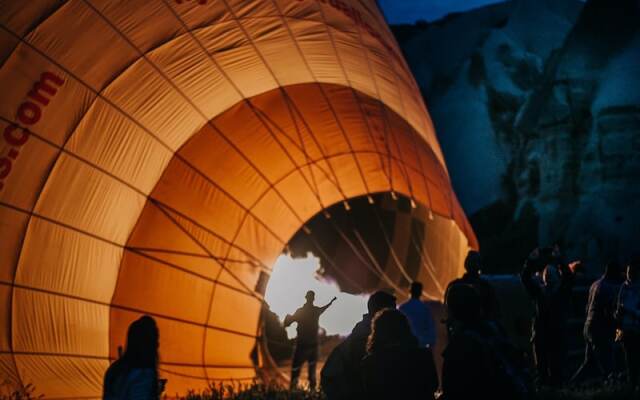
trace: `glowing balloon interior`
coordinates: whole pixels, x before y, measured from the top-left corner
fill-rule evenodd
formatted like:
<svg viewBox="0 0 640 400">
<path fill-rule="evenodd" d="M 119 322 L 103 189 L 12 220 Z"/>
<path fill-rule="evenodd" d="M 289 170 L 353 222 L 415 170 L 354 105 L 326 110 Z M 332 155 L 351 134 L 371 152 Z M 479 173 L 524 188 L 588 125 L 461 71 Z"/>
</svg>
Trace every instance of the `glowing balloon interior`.
<svg viewBox="0 0 640 400">
<path fill-rule="evenodd" d="M 167 390 L 171 394 L 221 381 L 245 382 L 272 368 L 260 349 L 260 317 L 265 277 L 291 236 L 310 218 L 332 204 L 372 193 L 389 192 L 403 194 L 436 215 L 427 225 L 423 247 L 431 262 L 419 275 L 441 287 L 459 273 L 466 250 L 478 244 L 452 190 L 445 163 L 421 95 L 374 0 L 227 0 L 215 1 L 82 0 L 0 1 L 0 133 L 0 375 L 17 385 L 32 383 L 47 397 L 100 397 L 103 374 L 124 343 L 127 326 L 142 314 L 150 314 L 158 321 L 161 338 L 161 374 L 169 380 Z"/>
</svg>

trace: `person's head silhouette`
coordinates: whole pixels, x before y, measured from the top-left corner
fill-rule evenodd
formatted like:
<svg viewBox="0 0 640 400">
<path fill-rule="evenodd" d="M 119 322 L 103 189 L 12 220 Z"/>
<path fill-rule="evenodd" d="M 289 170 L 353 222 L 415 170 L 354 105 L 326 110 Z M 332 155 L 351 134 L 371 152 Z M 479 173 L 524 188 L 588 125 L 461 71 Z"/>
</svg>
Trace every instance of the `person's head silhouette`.
<svg viewBox="0 0 640 400">
<path fill-rule="evenodd" d="M 308 290 L 305 296 L 307 303 L 313 304 L 315 299 L 315 292 L 312 290 Z"/>
<path fill-rule="evenodd" d="M 414 299 L 420 299 L 422 295 L 423 287 L 422 283 L 417 281 L 416 281 L 411 284 L 410 290 L 411 298 Z"/>
<path fill-rule="evenodd" d="M 482 267 L 482 259 L 480 253 L 476 251 L 469 251 L 464 264 L 465 269 L 469 274 L 474 275 L 479 275 L 481 271 Z"/>
<path fill-rule="evenodd" d="M 159 335 L 159 331 L 156 322 L 152 317 L 145 315 L 133 322 L 129 327 L 127 337 L 126 349 L 122 357 L 124 362 L 131 368 L 151 368 L 156 369 L 158 361 Z"/>
<path fill-rule="evenodd" d="M 394 347 L 417 347 L 418 343 L 412 332 L 408 321 L 404 314 L 397 310 L 389 307 L 378 312 L 375 316 L 372 322 L 372 330 L 367 342 L 367 350 L 370 354 L 385 348 Z"/>
<path fill-rule="evenodd" d="M 380 290 L 373 293 L 369 298 L 367 304 L 369 314 L 373 317 L 377 312 L 386 308 L 391 308 L 395 309 L 396 305 L 396 297 L 384 291 Z"/>
<path fill-rule="evenodd" d="M 148 389 L 144 393 L 140 393 L 145 398 L 157 398 L 164 389 L 165 379 L 158 379 L 158 367 L 159 331 L 155 321 L 152 317 L 145 315 L 136 320 L 129 326 L 124 354 L 109 367 L 104 378 L 103 398 L 124 398 L 126 394 L 121 391 L 129 387 L 121 383 L 126 382 L 134 371 L 144 383 Z"/>
</svg>

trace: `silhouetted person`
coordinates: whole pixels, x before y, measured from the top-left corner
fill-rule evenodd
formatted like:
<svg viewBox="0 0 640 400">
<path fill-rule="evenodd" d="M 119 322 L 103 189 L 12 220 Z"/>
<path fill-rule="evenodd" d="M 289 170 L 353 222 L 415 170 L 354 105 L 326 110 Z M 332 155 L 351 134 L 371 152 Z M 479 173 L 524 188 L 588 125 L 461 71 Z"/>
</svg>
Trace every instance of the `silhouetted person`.
<svg viewBox="0 0 640 400">
<path fill-rule="evenodd" d="M 375 315 L 372 325 L 372 332 L 369 337 L 367 347 L 368 355 L 362 360 L 363 383 L 366 398 L 374 400 L 402 399 L 407 400 L 426 400 L 434 398 L 434 393 L 438 387 L 438 380 L 432 353 L 430 349 L 420 347 L 417 338 L 413 335 L 408 321 L 404 314 L 397 310 L 391 309 L 385 309 Z"/>
<path fill-rule="evenodd" d="M 636 254 L 631 259 L 627 269 L 627 279 L 623 284 L 620 290 L 617 303 L 616 317 L 618 321 L 620 332 L 620 336 L 625 354 L 628 380 L 631 387 L 637 390 L 640 382 L 640 255 Z"/>
<path fill-rule="evenodd" d="M 481 277 L 482 263 L 482 258 L 479 252 L 473 250 L 468 252 L 464 265 L 466 272 L 462 277 L 452 281 L 448 286 L 445 292 L 445 302 L 451 287 L 457 284 L 466 284 L 474 287 L 480 297 L 480 303 L 483 309 L 483 314 L 488 320 L 498 321 L 500 312 L 499 305 L 495 291 L 489 282 Z"/>
<path fill-rule="evenodd" d="M 106 372 L 104 379 L 103 400 L 141 400 L 158 399 L 163 388 L 159 387 L 158 372 L 158 363 L 159 333 L 155 320 L 151 317 L 145 315 L 132 323 L 129 327 L 127 337 L 126 348 L 123 355 L 110 366 Z"/>
<path fill-rule="evenodd" d="M 311 389 L 315 389 L 316 385 L 316 367 L 318 356 L 318 340 L 319 318 L 333 303 L 336 299 L 335 297 L 327 304 L 321 308 L 314 305 L 315 295 L 314 291 L 308 291 L 305 296 L 307 302 L 292 315 L 286 315 L 284 322 L 284 327 L 290 326 L 293 322 L 297 322 L 297 333 L 296 344 L 292 361 L 291 380 L 290 384 L 292 389 L 297 387 L 302 365 L 306 362 L 308 363 L 308 373 L 309 385 Z"/>
<path fill-rule="evenodd" d="M 407 318 L 414 336 L 418 339 L 418 343 L 420 347 L 427 347 L 434 348 L 436 341 L 436 329 L 430 307 L 421 300 L 423 285 L 419 282 L 413 282 L 410 289 L 411 297 L 408 301 L 400 305 L 399 309 Z"/>
<path fill-rule="evenodd" d="M 586 319 L 583 332 L 586 346 L 584 362 L 571 380 L 578 380 L 591 374 L 589 370 L 595 367 L 600 377 L 608 377 L 614 370 L 614 347 L 616 324 L 614 316 L 616 309 L 618 295 L 622 284 L 621 273 L 621 268 L 618 262 L 611 260 L 605 267 L 605 271 L 602 277 L 594 282 L 590 287 L 586 311 Z"/>
<path fill-rule="evenodd" d="M 447 300 L 447 310 L 451 328 L 448 343 L 443 353 L 442 387 L 443 395 L 442 399 L 449 400 L 488 399 L 508 399 L 512 400 L 529 399 L 532 393 L 529 376 L 522 356 L 508 340 L 496 324 L 485 318 L 480 295 L 475 287 L 465 284 L 451 286 Z"/>
<path fill-rule="evenodd" d="M 396 297 L 384 291 L 377 291 L 370 296 L 367 303 L 368 312 L 354 327 L 351 334 L 331 352 L 321 372 L 322 387 L 329 400 L 357 400 L 365 398 L 361 378 L 361 362 L 366 354 L 366 348 L 373 318 L 378 311 L 388 308 L 396 309 Z"/>
<path fill-rule="evenodd" d="M 534 249 L 527 259 L 521 275 L 521 280 L 527 292 L 535 304 L 535 315 L 532 330 L 533 351 L 540 384 L 555 386 L 562 384 L 564 377 L 564 371 L 568 345 L 567 330 L 567 321 L 569 316 L 570 302 L 574 276 L 573 270 L 560 261 L 559 250 L 550 248 Z M 542 271 L 542 284 L 534 278 L 534 274 Z"/>
</svg>

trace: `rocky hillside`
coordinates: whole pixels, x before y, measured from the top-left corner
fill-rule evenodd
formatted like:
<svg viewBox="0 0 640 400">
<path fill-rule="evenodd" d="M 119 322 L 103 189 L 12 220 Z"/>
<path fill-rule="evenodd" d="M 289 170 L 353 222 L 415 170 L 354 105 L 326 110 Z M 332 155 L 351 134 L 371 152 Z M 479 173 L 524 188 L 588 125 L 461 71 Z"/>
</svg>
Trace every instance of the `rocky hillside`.
<svg viewBox="0 0 640 400">
<path fill-rule="evenodd" d="M 571 257 L 583 257 L 592 271 L 613 254 L 629 254 L 640 235 L 640 58 L 640 4 L 635 0 L 617 0 L 614 7 L 610 0 L 514 0 L 447 17 L 437 22 L 394 27 L 394 31 L 421 88 L 436 127 L 456 191 L 473 224 L 486 257 L 494 272 L 514 271 L 532 246 L 559 243 Z"/>
</svg>

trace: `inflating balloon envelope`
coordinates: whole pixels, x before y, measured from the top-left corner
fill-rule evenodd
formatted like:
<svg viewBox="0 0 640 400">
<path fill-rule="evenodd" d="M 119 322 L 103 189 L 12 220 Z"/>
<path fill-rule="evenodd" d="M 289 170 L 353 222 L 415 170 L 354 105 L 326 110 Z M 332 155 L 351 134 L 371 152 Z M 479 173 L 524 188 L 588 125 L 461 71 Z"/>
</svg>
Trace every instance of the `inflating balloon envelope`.
<svg viewBox="0 0 640 400">
<path fill-rule="evenodd" d="M 421 250 L 428 255 L 431 273 L 424 269 L 416 271 L 428 287 L 443 286 L 459 273 L 466 250 L 478 244 L 452 190 L 445 163 L 423 100 L 375 1 L 267 0 L 165 1 L 131 0 L 44 0 L 24 2 L 0 1 L 0 125 L 0 376 L 18 385 L 32 383 L 48 397 L 100 397 L 103 374 L 123 343 L 128 325 L 142 314 L 153 315 L 161 331 L 161 375 L 168 379 L 167 393 L 184 392 L 222 381 L 248 382 L 270 368 L 259 350 L 260 320 L 265 277 L 291 237 L 314 216 L 332 205 L 357 197 L 386 192 L 409 199 L 427 214 Z"/>
</svg>

